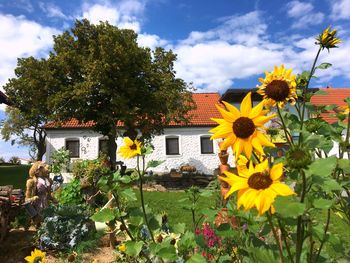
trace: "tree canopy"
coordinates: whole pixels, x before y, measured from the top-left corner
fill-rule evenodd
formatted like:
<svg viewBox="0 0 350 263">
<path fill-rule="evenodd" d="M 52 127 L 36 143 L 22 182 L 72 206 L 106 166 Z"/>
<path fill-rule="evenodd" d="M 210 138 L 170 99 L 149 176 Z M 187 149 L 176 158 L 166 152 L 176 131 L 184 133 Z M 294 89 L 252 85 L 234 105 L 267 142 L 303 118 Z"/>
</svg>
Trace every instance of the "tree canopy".
<svg viewBox="0 0 350 263">
<path fill-rule="evenodd" d="M 77 21 L 72 29 L 54 37 L 54 49 L 49 59 L 54 67 L 52 71 L 54 78 L 59 81 L 53 86 L 49 101 L 56 120 L 64 121 L 73 117 L 82 122 L 95 121 L 94 129 L 109 137 L 109 155 L 113 164 L 116 158 L 116 125 L 118 121 L 122 122 L 129 136 L 135 137 L 137 129 L 142 133 L 143 138 L 149 138 L 154 134 L 161 133 L 164 127 L 172 121 L 177 122 L 181 121 L 186 122 L 188 117 L 187 112 L 194 107 L 188 85 L 181 79 L 175 77 L 174 64 L 176 56 L 171 50 L 167 51 L 162 48 L 156 48 L 153 52 L 148 48 L 140 47 L 137 42 L 137 35 L 133 30 L 120 29 L 106 22 L 95 25 L 86 20 Z"/>
<path fill-rule="evenodd" d="M 10 79 L 4 87 L 11 105 L 6 108 L 6 119 L 0 123 L 2 138 L 6 141 L 11 140 L 12 144 L 16 143 L 29 146 L 36 154 L 35 158 L 41 161 L 46 149 L 45 143 L 46 133 L 43 126 L 49 119 L 50 113 L 48 106 L 48 97 L 50 94 L 50 88 L 54 83 L 48 61 L 44 59 L 37 59 L 32 57 L 18 59 L 17 66 L 15 70 L 15 77 Z"/>
</svg>

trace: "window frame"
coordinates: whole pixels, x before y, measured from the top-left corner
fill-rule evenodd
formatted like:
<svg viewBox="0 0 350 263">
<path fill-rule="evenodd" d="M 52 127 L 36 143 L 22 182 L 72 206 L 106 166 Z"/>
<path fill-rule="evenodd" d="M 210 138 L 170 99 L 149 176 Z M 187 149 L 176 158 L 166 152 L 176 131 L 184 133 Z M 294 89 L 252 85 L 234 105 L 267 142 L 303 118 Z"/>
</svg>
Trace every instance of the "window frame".
<svg viewBox="0 0 350 263">
<path fill-rule="evenodd" d="M 180 136 L 176 135 L 169 135 L 165 137 L 165 152 L 166 156 L 177 156 L 181 155 L 181 151 L 180 142 L 181 144 Z M 167 144 L 168 139 L 171 140 L 173 139 L 177 139 L 177 153 L 169 153 L 168 148 L 168 142 Z"/>
<path fill-rule="evenodd" d="M 100 139 L 99 137 L 98 144 L 98 155 L 100 155 L 100 153 L 104 153 L 108 155 L 108 139 L 106 138 L 101 137 Z M 107 143 L 107 152 L 105 152 L 101 151 L 101 143 L 102 141 L 106 141 Z"/>
<path fill-rule="evenodd" d="M 80 158 L 81 155 L 80 150 L 80 139 L 78 138 L 70 138 L 65 140 L 65 149 L 68 150 L 69 150 L 69 158 Z M 76 143 L 77 141 L 78 145 L 77 154 L 79 155 L 75 156 L 77 155 L 72 155 L 72 153 L 68 147 L 68 144 L 72 142 L 75 142 Z"/>
<path fill-rule="evenodd" d="M 215 153 L 214 148 L 214 144 L 213 140 L 210 140 L 211 135 L 200 135 L 199 138 L 200 154 L 204 155 L 208 155 L 213 154 Z M 209 142 L 211 142 L 212 150 L 211 152 L 203 152 L 202 143 L 202 139 L 205 139 L 203 138 L 208 139 L 209 139 Z"/>
</svg>

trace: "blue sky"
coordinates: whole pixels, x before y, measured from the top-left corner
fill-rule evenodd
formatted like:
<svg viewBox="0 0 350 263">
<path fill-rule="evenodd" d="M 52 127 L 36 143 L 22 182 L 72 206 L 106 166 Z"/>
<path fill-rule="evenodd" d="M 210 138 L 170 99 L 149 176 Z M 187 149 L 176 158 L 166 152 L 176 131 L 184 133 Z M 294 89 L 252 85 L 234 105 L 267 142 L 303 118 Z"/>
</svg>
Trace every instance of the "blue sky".
<svg viewBox="0 0 350 263">
<path fill-rule="evenodd" d="M 1 0 L 0 5 L 0 88 L 12 77 L 17 58 L 30 56 L 45 57 L 52 47 L 52 35 L 56 35 L 70 28 L 76 19 L 87 18 L 92 22 L 107 21 L 121 28 L 132 28 L 139 34 L 138 44 L 152 48 L 159 46 L 172 50 L 179 55 L 175 67 L 178 76 L 189 82 L 193 82 L 198 91 L 217 91 L 222 93 L 229 88 L 254 88 L 258 83 L 257 78 L 263 76 L 264 70 L 271 70 L 274 65 L 284 64 L 296 73 L 309 69 L 312 60 L 317 50 L 314 39 L 324 28 L 330 25 L 337 29 L 343 42 L 338 49 L 332 49 L 330 55 L 326 50 L 321 54 L 320 61 L 333 63 L 333 68 L 318 73 L 318 78 L 312 83 L 312 87 L 350 87 L 350 0 L 336 0 L 284 1 L 280 0 L 258 1 L 219 0 L 215 1 L 203 0 L 120 0 L 72 1 L 62 0 L 58 1 L 42 0 Z M 8 157 L 15 155 L 22 157 L 28 156 L 27 149 L 15 147 L 0 141 L 0 156 Z M 0 106 L 0 120 L 4 115 L 4 106 Z"/>
</svg>

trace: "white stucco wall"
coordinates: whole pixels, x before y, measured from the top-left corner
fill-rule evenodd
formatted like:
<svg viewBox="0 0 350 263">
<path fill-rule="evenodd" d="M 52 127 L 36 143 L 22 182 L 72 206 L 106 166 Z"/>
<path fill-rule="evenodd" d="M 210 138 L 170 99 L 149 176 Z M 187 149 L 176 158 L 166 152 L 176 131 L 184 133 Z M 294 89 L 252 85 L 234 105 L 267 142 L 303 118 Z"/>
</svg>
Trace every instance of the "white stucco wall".
<svg viewBox="0 0 350 263">
<path fill-rule="evenodd" d="M 163 135 L 155 136 L 152 141 L 152 143 L 155 148 L 154 152 L 146 158 L 149 160 L 164 160 L 165 162 L 154 170 L 154 172 L 168 172 L 172 169 L 179 169 L 182 164 L 189 164 L 195 166 L 199 172 L 206 174 L 212 174 L 219 164 L 219 160 L 216 154 L 220 151 L 216 141 L 214 141 L 214 154 L 201 154 L 200 143 L 200 137 L 203 135 L 210 135 L 208 127 L 202 128 L 192 128 L 166 128 Z M 79 139 L 80 143 L 80 159 L 94 159 L 98 157 L 99 139 L 103 137 L 102 135 L 87 129 L 69 129 L 56 130 L 47 130 L 47 146 L 46 159 L 50 164 L 50 157 L 53 152 L 64 146 L 67 139 Z M 167 136 L 179 136 L 179 155 L 166 155 L 165 140 Z M 125 160 L 119 156 L 117 156 L 117 161 L 123 161 L 129 167 L 134 167 L 136 164 L 136 158 L 127 160 Z M 117 140 L 117 146 L 120 147 L 123 143 L 123 138 L 119 137 Z M 233 164 L 232 155 L 230 155 L 229 163 Z"/>
</svg>

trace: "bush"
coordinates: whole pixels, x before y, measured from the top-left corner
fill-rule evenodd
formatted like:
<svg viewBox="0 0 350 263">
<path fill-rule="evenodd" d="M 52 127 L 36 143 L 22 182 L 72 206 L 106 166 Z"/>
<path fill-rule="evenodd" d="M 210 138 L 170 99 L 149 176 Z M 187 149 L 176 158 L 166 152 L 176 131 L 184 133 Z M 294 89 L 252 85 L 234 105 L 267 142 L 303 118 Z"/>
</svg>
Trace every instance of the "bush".
<svg viewBox="0 0 350 263">
<path fill-rule="evenodd" d="M 89 217 L 89 215 L 86 211 L 85 207 L 71 205 L 67 206 L 58 206 L 56 207 L 52 206 L 44 210 L 43 215 L 44 219 L 42 224 L 38 231 L 39 249 L 48 249 L 67 250 L 77 246 L 81 242 L 89 237 L 92 233 L 96 231 L 94 224 Z"/>
<path fill-rule="evenodd" d="M 59 204 L 64 205 L 77 205 L 82 204 L 84 203 L 84 199 L 82 194 L 81 191 L 80 181 L 79 180 L 75 178 L 70 182 L 66 184 L 65 184 L 57 191 L 56 192 L 55 196 L 59 203 Z"/>
<path fill-rule="evenodd" d="M 9 163 L 19 165 L 20 163 L 20 159 L 18 158 L 20 157 L 14 156 L 9 159 Z"/>
<path fill-rule="evenodd" d="M 2 157 L 0 157 L 0 164 L 1 164 L 5 163 L 5 159 Z"/>
<path fill-rule="evenodd" d="M 93 160 L 85 160 L 77 162 L 74 162 L 72 171 L 75 178 L 80 179 L 82 183 L 82 187 L 95 186 L 100 178 L 103 176 L 108 176 L 111 172 L 111 171 L 106 161 L 106 156 L 102 156 L 97 159 Z"/>
<path fill-rule="evenodd" d="M 67 170 L 69 163 L 70 159 L 69 156 L 69 150 L 66 150 L 63 146 L 62 148 L 54 152 L 51 157 L 52 162 L 51 167 L 51 172 L 55 174 L 59 174 L 63 171 Z"/>
</svg>

